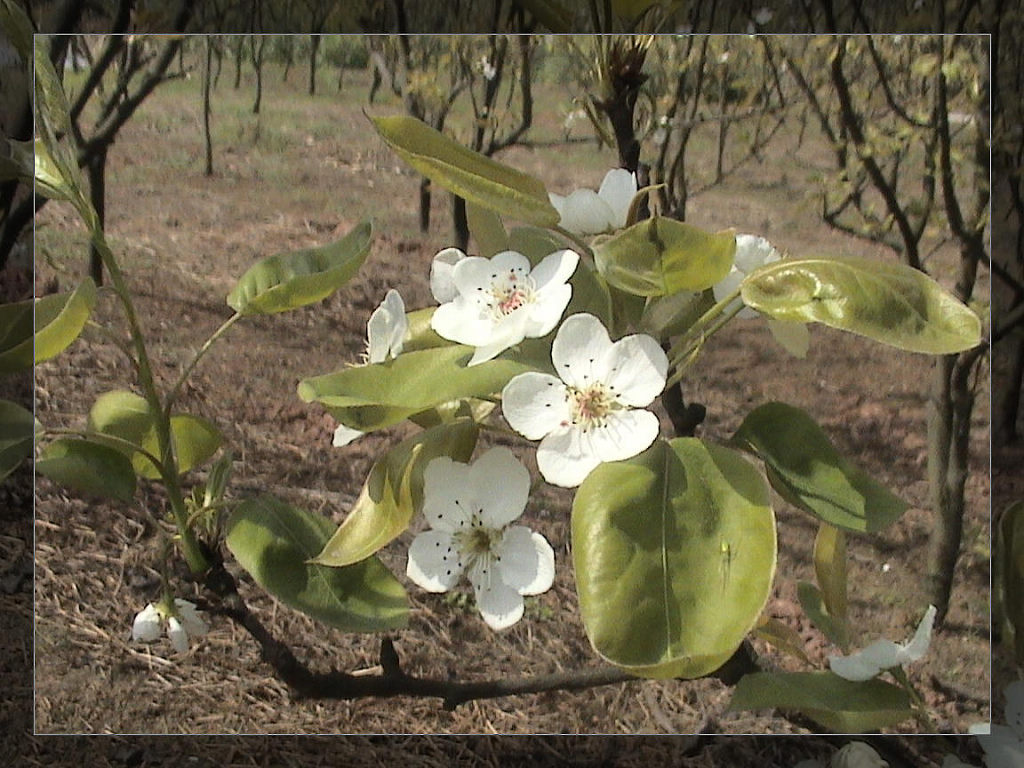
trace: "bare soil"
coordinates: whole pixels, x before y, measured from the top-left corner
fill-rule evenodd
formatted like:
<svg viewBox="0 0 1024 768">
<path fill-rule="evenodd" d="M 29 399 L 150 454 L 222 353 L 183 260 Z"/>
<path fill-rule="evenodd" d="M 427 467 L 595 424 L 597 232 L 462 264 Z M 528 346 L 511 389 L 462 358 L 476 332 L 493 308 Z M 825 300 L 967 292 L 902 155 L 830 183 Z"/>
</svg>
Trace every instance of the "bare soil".
<svg viewBox="0 0 1024 768">
<path fill-rule="evenodd" d="M 237 457 L 235 498 L 267 490 L 340 522 L 378 452 L 408 431 L 403 427 L 368 436 L 342 450 L 331 447 L 332 418 L 295 395 L 297 381 L 357 361 L 364 345 L 366 320 L 389 286 L 400 288 L 410 309 L 431 304 L 427 276 L 432 255 L 449 243 L 448 197 L 437 192 L 430 232 L 417 231 L 416 176 L 375 136 L 362 114 L 368 77 L 347 73 L 343 92 L 304 96 L 298 71 L 286 85 L 275 71 L 266 78 L 262 115 L 250 115 L 251 91 L 233 91 L 226 74 L 215 95 L 215 174 L 204 176 L 200 85 L 195 79 L 159 88 L 124 130 L 109 155 L 107 230 L 134 294 L 161 382 L 170 382 L 197 347 L 231 314 L 224 300 L 236 277 L 263 255 L 328 242 L 371 214 L 377 226 L 371 257 L 350 284 L 318 306 L 241 323 L 198 366 L 179 407 L 217 422 Z M 158 487 L 143 486 L 130 506 L 81 499 L 41 479 L 36 484 L 35 563 L 35 730 L 40 733 L 348 734 L 576 734 L 796 733 L 803 729 L 772 713 L 728 712 L 730 690 L 716 680 L 633 682 L 576 693 L 561 692 L 474 702 L 447 713 L 436 700 L 400 699 L 344 702 L 296 700 L 260 659 L 256 642 L 225 619 L 184 658 L 173 658 L 166 645 L 137 646 L 128 639 L 133 614 L 158 595 L 160 544 L 166 506 Z M 926 607 L 921 588 L 932 516 L 927 503 L 925 408 L 932 360 L 815 326 L 807 359 L 790 358 L 757 320 L 715 336 L 685 382 L 685 395 L 708 406 L 702 438 L 726 440 L 750 408 L 772 398 L 798 405 L 817 418 L 841 452 L 908 501 L 908 514 L 882 534 L 851 538 L 849 565 L 855 645 L 909 636 Z M 466 602 L 410 588 L 410 627 L 392 635 L 406 671 L 424 675 L 479 679 L 587 668 L 599 664 L 579 621 L 569 555 L 568 495 L 547 489 L 530 506 L 525 517 L 556 549 L 557 582 L 549 592 L 529 602 L 525 619 L 505 633 L 491 633 Z M 927 659 L 909 668 L 943 732 L 964 732 L 971 723 L 990 719 L 988 375 L 979 383 L 963 545 L 947 622 L 936 633 Z M 794 133 L 780 138 L 763 157 L 691 201 L 689 220 L 702 227 L 757 232 L 792 254 L 857 254 L 892 260 L 892 253 L 833 232 L 817 218 L 815 174 L 828 163 L 824 147 L 811 135 L 798 147 Z M 46 425 L 80 426 L 96 395 L 131 381 L 126 358 L 94 328 L 61 356 L 37 369 L 37 415 Z M 245 597 L 274 632 L 314 669 L 366 670 L 377 665 L 378 637 L 343 634 L 279 605 L 238 571 Z M 831 648 L 803 615 L 796 600 L 796 581 L 814 579 L 809 559 L 815 525 L 778 498 L 779 566 L 767 613 L 797 629 L 814 664 L 822 667 Z M 541 177 L 553 192 L 598 185 L 614 154 L 591 144 L 512 149 L 499 159 Z M 41 214 L 37 236 L 37 286 L 56 276 L 63 291 L 74 285 L 88 260 L 82 230 L 67 207 L 50 203 Z M 823 740 L 787 753 L 783 745 L 749 740 L 720 746 L 685 765 L 789 764 L 828 750 Z M 540 103 L 534 139 L 555 139 L 570 94 L 549 86 Z M 557 739 L 479 749 L 483 763 L 506 751 L 525 760 L 561 748 Z M 123 339 L 125 326 L 111 293 L 103 291 L 94 318 Z M 402 579 L 411 530 L 380 553 Z M 415 750 L 421 765 L 449 764 L 427 741 Z M 645 745 L 615 740 L 607 749 L 643 760 Z M 756 649 L 779 667 L 794 664 L 758 640 Z M 932 259 L 941 282 L 951 255 L 941 250 Z M 679 765 L 689 747 L 674 740 L 669 744 Z M 400 113 L 395 101 L 373 107 L 373 114 Z M 233 766 L 226 751 L 214 762 Z"/>
</svg>

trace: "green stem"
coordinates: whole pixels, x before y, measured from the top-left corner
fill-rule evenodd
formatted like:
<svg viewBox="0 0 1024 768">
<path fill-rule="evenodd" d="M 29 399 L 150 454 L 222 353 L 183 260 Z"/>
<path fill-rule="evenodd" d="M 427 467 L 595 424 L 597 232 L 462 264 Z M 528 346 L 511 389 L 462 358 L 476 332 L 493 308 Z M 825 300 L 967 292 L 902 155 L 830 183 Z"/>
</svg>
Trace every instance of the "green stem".
<svg viewBox="0 0 1024 768">
<path fill-rule="evenodd" d="M 212 346 L 234 323 L 242 317 L 241 313 L 236 312 L 217 329 L 206 341 L 182 372 L 168 394 L 164 408 L 165 417 L 169 419 L 172 406 L 178 396 L 183 385 L 200 360 Z"/>
<path fill-rule="evenodd" d="M 915 715 L 928 733 L 933 733 L 937 732 L 936 726 L 929 715 L 924 700 L 916 689 L 910 682 L 902 666 L 897 666 L 889 669 L 889 671 L 901 686 L 909 695 L 913 704 Z"/>
<path fill-rule="evenodd" d="M 676 369 L 672 376 L 666 381 L 666 386 L 672 386 L 680 380 L 687 366 L 678 367 L 686 361 L 708 338 L 716 333 L 735 317 L 743 308 L 742 304 L 729 309 L 729 305 L 740 297 L 740 290 L 737 288 L 703 314 L 687 331 L 683 337 L 672 349 L 681 351 L 672 353 L 670 366 Z"/>
<path fill-rule="evenodd" d="M 111 283 L 124 309 L 135 351 L 139 384 L 153 414 L 160 460 L 156 462 L 167 491 L 169 502 L 181 535 L 183 554 L 189 567 L 193 574 L 201 574 L 207 571 L 211 565 L 202 551 L 194 533 L 188 526 L 188 515 L 178 476 L 178 469 L 171 439 L 170 419 L 163 409 L 155 382 L 144 338 L 132 300 L 123 275 L 102 231 L 97 224 L 92 227 L 91 238 L 111 279 Z"/>
</svg>

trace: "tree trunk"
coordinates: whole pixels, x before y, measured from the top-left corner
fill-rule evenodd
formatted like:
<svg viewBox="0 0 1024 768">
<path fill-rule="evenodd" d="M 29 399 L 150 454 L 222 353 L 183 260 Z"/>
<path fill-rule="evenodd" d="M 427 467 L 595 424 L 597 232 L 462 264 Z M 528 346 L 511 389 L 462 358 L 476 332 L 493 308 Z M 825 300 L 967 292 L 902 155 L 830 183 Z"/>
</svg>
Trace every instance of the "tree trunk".
<svg viewBox="0 0 1024 768">
<path fill-rule="evenodd" d="M 469 231 L 466 207 L 466 202 L 462 197 L 452 194 L 453 243 L 455 247 L 464 252 L 467 252 L 469 240 Z"/>
<path fill-rule="evenodd" d="M 242 61 L 244 50 L 245 38 L 240 36 L 234 50 L 235 68 L 233 87 L 234 91 L 240 89 Z"/>
<path fill-rule="evenodd" d="M 257 44 L 254 38 L 251 43 L 254 47 L 253 55 L 254 57 L 254 67 L 256 79 L 256 95 L 252 109 L 252 114 L 259 114 L 261 105 L 262 95 L 262 69 L 264 49 L 265 37 L 261 35 Z"/>
<path fill-rule="evenodd" d="M 309 74 L 308 93 L 310 96 L 314 96 L 316 91 L 316 80 L 318 52 L 321 40 L 321 35 L 310 35 L 310 44 Z"/>
<path fill-rule="evenodd" d="M 96 213 L 101 228 L 105 226 L 105 169 L 107 157 L 107 146 L 105 145 L 97 149 L 96 153 L 91 157 L 87 167 L 90 189 L 90 201 Z M 103 269 L 102 256 L 94 245 L 90 245 L 90 275 L 97 286 L 103 285 Z"/>
<path fill-rule="evenodd" d="M 425 177 L 421 179 L 419 191 L 419 219 L 420 231 L 424 233 L 429 231 L 431 208 L 431 189 L 430 180 Z"/>
<path fill-rule="evenodd" d="M 930 504 L 936 516 L 929 543 L 927 589 L 929 602 L 938 609 L 937 622 L 940 626 L 947 612 L 955 568 L 959 556 L 965 506 L 964 490 L 968 474 L 970 422 L 974 399 L 970 386 L 970 375 L 978 358 L 972 350 L 958 355 L 945 355 L 936 360 L 927 414 L 928 442 L 928 471 Z"/>
<path fill-rule="evenodd" d="M 999 442 L 1006 444 L 1015 443 L 1019 437 L 1017 429 L 1024 372 L 1024 342 L 1015 335 L 1003 340 L 997 349 L 1001 352 L 1005 351 L 1009 359 L 1008 368 L 1001 380 L 1001 386 L 993 389 L 1001 392 L 996 408 L 994 433 Z"/>
<path fill-rule="evenodd" d="M 205 147 L 205 175 L 213 176 L 213 163 L 212 140 L 210 130 L 211 101 L 210 97 L 212 73 L 213 47 L 210 36 L 206 36 L 205 40 L 206 48 L 203 88 L 203 120 Z"/>
</svg>

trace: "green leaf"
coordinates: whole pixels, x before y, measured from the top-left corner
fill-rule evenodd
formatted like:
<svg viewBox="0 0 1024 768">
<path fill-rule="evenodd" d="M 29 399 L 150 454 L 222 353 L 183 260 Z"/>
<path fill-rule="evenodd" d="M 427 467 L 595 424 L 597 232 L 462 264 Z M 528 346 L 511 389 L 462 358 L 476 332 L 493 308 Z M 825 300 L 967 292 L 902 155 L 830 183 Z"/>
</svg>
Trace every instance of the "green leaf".
<svg viewBox="0 0 1024 768">
<path fill-rule="evenodd" d="M 773 645 L 779 650 L 792 656 L 809 665 L 811 663 L 803 648 L 803 641 L 799 633 L 793 628 L 777 619 L 762 617 L 752 634 L 760 639 Z"/>
<path fill-rule="evenodd" d="M 714 671 L 732 655 L 759 617 L 769 594 L 775 567 L 775 529 L 768 488 L 759 472 L 736 451 L 683 437 L 670 442 L 660 441 L 634 459 L 598 465 L 578 489 L 572 509 L 572 550 L 582 618 L 590 641 L 601 656 L 634 674 L 647 677 L 698 677 Z"/>
<path fill-rule="evenodd" d="M 467 201 L 466 206 L 466 212 L 468 227 L 477 247 L 479 256 L 489 258 L 499 252 L 509 249 L 509 239 L 499 216 L 493 212 Z"/>
<path fill-rule="evenodd" d="M 96 288 L 91 278 L 86 277 L 73 293 L 53 294 L 40 298 L 0 306 L 0 373 L 13 373 L 33 368 L 33 364 L 43 362 L 57 355 L 67 347 L 79 336 L 87 321 L 95 304 Z M 33 336 L 33 322 L 36 330 Z"/>
<path fill-rule="evenodd" d="M 746 675 L 738 683 L 729 706 L 730 710 L 780 709 L 798 711 L 830 730 L 839 733 L 864 733 L 895 725 L 914 716 L 907 693 L 894 685 L 877 679 L 861 682 L 851 682 L 829 672 L 770 673 L 766 672 Z"/>
<path fill-rule="evenodd" d="M 41 474 L 60 484 L 90 495 L 112 498 L 122 501 L 130 501 L 134 494 L 136 485 L 135 473 L 127 457 L 122 453 L 112 448 L 82 439 L 59 439 L 46 446 L 36 462 L 36 470 Z"/>
<path fill-rule="evenodd" d="M 17 52 L 25 65 L 32 57 L 32 48 L 34 31 L 31 21 L 20 6 L 11 0 L 4 0 L 0 6 L 0 30 Z"/>
<path fill-rule="evenodd" d="M 226 543 L 239 564 L 269 593 L 287 605 L 329 625 L 348 632 L 376 632 L 403 627 L 407 620 L 407 599 L 402 584 L 374 557 L 343 568 L 331 568 L 307 562 L 320 553 L 336 527 L 325 518 L 294 507 L 266 495 L 240 503 L 228 520 Z"/>
<path fill-rule="evenodd" d="M 768 478 L 772 485 L 787 501 L 832 525 L 855 532 L 877 532 L 901 517 L 907 507 L 905 503 L 838 454 L 822 430 L 807 413 L 798 408 L 779 402 L 770 402 L 760 406 L 749 413 L 732 439 L 733 444 L 756 454 L 765 462 Z"/>
<path fill-rule="evenodd" d="M 558 224 L 560 216 L 550 203 L 545 186 L 538 179 L 493 160 L 462 146 L 419 120 L 408 116 L 370 118 L 376 129 L 386 143 L 419 173 L 469 202 L 511 218 L 535 225 L 550 227 Z"/>
<path fill-rule="evenodd" d="M 70 295 L 62 294 L 54 294 L 38 300 L 35 307 L 35 362 L 39 363 L 52 358 L 69 346 L 80 334 L 90 316 L 96 300 L 96 288 L 91 278 L 86 277 Z"/>
<path fill-rule="evenodd" d="M 35 439 L 36 422 L 32 413 L 19 405 L 8 400 L 0 399 L 0 481 L 5 478 L 26 458 L 31 454 Z"/>
<path fill-rule="evenodd" d="M 821 590 L 810 582 L 798 581 L 797 586 L 798 599 L 805 613 L 819 630 L 835 645 L 845 648 L 847 642 L 845 626 L 839 624 L 828 612 Z"/>
<path fill-rule="evenodd" d="M 183 473 L 201 465 L 214 455 L 223 442 L 220 432 L 213 423 L 203 418 L 186 414 L 177 414 L 170 417 L 171 441 L 173 445 L 179 473 Z M 149 479 L 160 479 L 160 473 L 150 460 L 141 454 L 136 454 L 133 458 L 133 466 L 140 476 Z M 159 457 L 159 447 L 155 429 L 147 433 L 142 448 Z"/>
<path fill-rule="evenodd" d="M 160 451 L 153 414 L 146 399 L 128 390 L 114 390 L 100 395 L 90 410 L 87 427 L 99 435 L 106 435 L 118 438 L 159 457 Z M 170 421 L 171 440 L 174 450 L 179 472 L 183 473 L 203 463 L 214 454 L 224 440 L 215 425 L 203 418 L 185 414 L 173 414 Z M 147 479 L 160 479 L 160 473 L 151 460 L 141 453 L 132 451 L 120 444 L 109 443 L 111 448 L 130 456 L 135 473 Z"/>
<path fill-rule="evenodd" d="M 827 523 L 821 522 L 815 541 L 813 555 L 815 572 L 825 610 L 835 623 L 839 638 L 838 645 L 846 650 L 848 643 L 848 615 L 846 545 L 845 534 L 842 530 Z"/>
<path fill-rule="evenodd" d="M 829 259 L 783 260 L 762 267 L 750 273 L 741 284 L 741 294 L 744 302 L 755 310 L 782 320 L 816 322 L 861 335 L 904 350 L 933 354 L 955 353 L 980 344 L 981 322 L 977 314 L 954 297 L 924 273 L 905 265 L 864 259 Z"/>
<path fill-rule="evenodd" d="M 735 233 L 731 230 L 712 234 L 690 225 L 670 219 L 656 216 L 640 222 L 598 243 L 594 248 L 596 264 L 599 272 L 613 286 L 636 296 L 665 296 L 681 291 L 701 291 L 722 280 L 730 271 L 735 251 Z"/>
<path fill-rule="evenodd" d="M 351 367 L 337 372 L 303 380 L 298 384 L 298 395 L 304 402 L 320 402 L 340 421 L 351 428 L 366 432 L 395 424 L 413 415 L 449 401 L 470 397 L 480 397 L 499 392 L 511 377 L 537 367 L 511 359 L 496 359 L 470 367 L 465 366 L 472 354 L 472 348 L 462 345 L 454 346 L 404 353 L 394 359 L 379 364 Z"/>
<path fill-rule="evenodd" d="M 713 294 L 709 291 L 695 292 L 680 292 L 667 296 L 648 299 L 639 320 L 639 329 L 663 341 L 684 333 L 706 312 L 711 309 L 714 304 Z"/>
<path fill-rule="evenodd" d="M 443 455 L 460 462 L 468 462 L 475 446 L 479 429 L 473 420 L 464 418 L 428 429 L 405 440 L 393 448 L 375 463 L 353 508 L 314 562 L 330 566 L 345 566 L 362 560 L 380 549 L 407 529 L 417 508 L 422 505 L 423 471 L 431 460 Z"/>
<path fill-rule="evenodd" d="M 324 246 L 279 254 L 261 260 L 248 269 L 228 295 L 227 303 L 240 314 L 271 314 L 290 310 L 311 304 L 326 298 L 351 278 L 362 265 L 370 249 L 372 226 L 370 220 L 364 220 L 340 240 Z"/>
</svg>

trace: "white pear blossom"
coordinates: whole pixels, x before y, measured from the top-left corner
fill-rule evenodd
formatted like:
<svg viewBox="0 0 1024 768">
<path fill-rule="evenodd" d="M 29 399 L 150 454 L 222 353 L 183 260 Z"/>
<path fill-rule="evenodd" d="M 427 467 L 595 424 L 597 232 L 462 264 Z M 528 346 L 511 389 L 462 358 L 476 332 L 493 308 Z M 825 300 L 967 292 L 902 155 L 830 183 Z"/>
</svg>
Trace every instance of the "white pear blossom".
<svg viewBox="0 0 1024 768">
<path fill-rule="evenodd" d="M 189 637 L 204 636 L 208 631 L 209 627 L 199 614 L 195 605 L 187 600 L 175 598 L 173 608 L 168 609 L 164 603 L 158 604 L 150 603 L 134 617 L 132 629 L 132 641 L 150 643 L 159 639 L 164 629 L 176 652 L 187 653 L 189 646 Z"/>
<path fill-rule="evenodd" d="M 570 316 L 561 324 L 552 346 L 552 358 L 558 377 L 538 372 L 527 372 L 511 379 L 502 392 L 503 415 L 514 430 L 531 440 L 541 440 L 537 453 L 539 471 L 550 484 L 575 488 L 599 463 L 626 459 L 644 451 L 659 434 L 659 418 L 645 408 L 663 391 L 666 382 L 668 363 L 665 353 L 653 337 L 641 334 L 627 336 L 613 343 L 601 321 L 592 315 L 581 313 Z"/>
<path fill-rule="evenodd" d="M 408 323 L 403 299 L 397 290 L 389 288 L 384 299 L 372 313 L 367 325 L 367 351 L 365 357 L 367 363 L 374 364 L 385 362 L 389 357 L 394 358 L 401 353 L 408 330 Z M 333 447 L 343 447 L 364 435 L 365 433 L 342 424 L 336 428 L 332 441 Z"/>
<path fill-rule="evenodd" d="M 837 675 L 851 681 L 865 681 L 878 675 L 882 670 L 920 660 L 925 654 L 929 646 L 936 612 L 935 606 L 929 606 L 912 639 L 907 644 L 898 644 L 886 639 L 879 640 L 860 651 L 849 656 L 829 656 L 830 669 Z"/>
<path fill-rule="evenodd" d="M 830 768 L 888 768 L 889 764 L 867 743 L 853 740 L 834 753 L 829 763 Z M 819 760 L 809 759 L 796 764 L 793 768 L 825 768 Z"/>
<path fill-rule="evenodd" d="M 486 55 L 482 55 L 478 62 L 478 67 L 483 76 L 487 80 L 491 80 L 496 76 L 497 72 L 496 68 L 491 62 Z"/>
<path fill-rule="evenodd" d="M 1016 681 L 1008 686 L 1005 692 L 1006 704 L 1004 712 L 1006 725 L 992 724 L 988 734 L 979 734 L 977 738 L 986 754 L 985 761 L 987 768 L 1019 768 L 1024 765 L 1024 681 Z"/>
<path fill-rule="evenodd" d="M 414 538 L 409 550 L 407 575 L 417 585 L 431 592 L 444 592 L 453 588 L 464 573 L 473 586 L 477 606 L 485 622 L 495 630 L 504 629 L 518 622 L 524 613 L 523 595 L 541 594 L 552 586 L 554 575 L 554 552 L 544 537 L 525 526 L 512 523 L 523 513 L 529 495 L 530 475 L 508 448 L 494 447 L 467 466 L 443 456 L 432 460 L 425 469 L 423 512 L 431 527 Z"/>
<path fill-rule="evenodd" d="M 450 278 L 457 295 L 438 307 L 431 319 L 432 329 L 445 339 L 477 347 L 468 365 L 475 365 L 491 359 L 524 339 L 545 336 L 555 328 L 571 298 L 573 288 L 567 283 L 579 263 L 579 256 L 573 250 L 562 250 L 549 254 L 532 271 L 527 257 L 515 251 L 502 251 L 490 258 L 467 256 L 457 259 L 451 268 Z M 435 258 L 435 267 L 439 272 L 437 282 L 443 296 L 450 285 L 441 274 L 442 268 Z"/>
<path fill-rule="evenodd" d="M 450 247 L 438 252 L 432 261 L 430 276 L 430 286 L 432 294 L 437 302 L 441 304 L 453 301 L 459 294 L 454 281 L 453 272 L 455 264 L 467 257 L 465 253 L 458 248 Z"/>
<path fill-rule="evenodd" d="M 577 189 L 567 196 L 549 193 L 549 199 L 552 205 L 561 215 L 560 226 L 573 233 L 584 236 L 602 233 L 622 228 L 626 225 L 629 208 L 637 192 L 637 180 L 635 174 L 623 169 L 611 169 L 605 176 L 598 191 L 590 189 Z"/>
<path fill-rule="evenodd" d="M 736 248 L 733 265 L 727 276 L 713 286 L 713 291 L 716 301 L 722 301 L 731 293 L 737 290 L 748 274 L 763 266 L 781 260 L 781 254 L 765 238 L 747 234 L 738 234 L 736 238 Z M 809 333 L 805 323 L 767 318 L 770 332 L 783 347 L 796 357 L 804 358 L 809 348 Z M 749 319 L 758 317 L 760 313 L 749 307 L 743 306 L 735 316 L 741 319 Z M 742 299 L 738 298 L 727 309 L 742 305 Z"/>
</svg>

